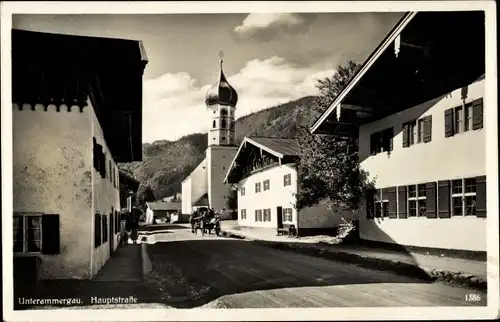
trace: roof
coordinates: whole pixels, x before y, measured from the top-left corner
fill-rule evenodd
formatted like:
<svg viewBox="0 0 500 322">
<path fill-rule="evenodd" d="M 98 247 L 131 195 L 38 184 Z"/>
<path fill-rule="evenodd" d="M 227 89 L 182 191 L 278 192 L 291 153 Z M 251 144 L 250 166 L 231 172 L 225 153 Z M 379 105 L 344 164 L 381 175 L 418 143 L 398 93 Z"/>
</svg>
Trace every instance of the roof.
<svg viewBox="0 0 500 322">
<path fill-rule="evenodd" d="M 444 12 L 407 12 L 398 23 L 372 53 L 327 109 L 316 121 L 311 128 L 312 133 L 330 133 L 332 129 L 338 128 L 339 132 L 348 133 L 358 125 L 373 122 L 386 116 L 420 104 L 472 83 L 485 72 L 485 24 L 483 11 L 449 11 Z"/>
<path fill-rule="evenodd" d="M 262 137 L 258 136 L 253 136 L 251 137 L 245 137 L 240 145 L 238 150 L 233 159 L 231 163 L 224 179 L 224 182 L 228 182 L 228 179 L 231 173 L 236 166 L 237 161 L 242 151 L 247 144 L 253 145 L 271 154 L 280 159 L 295 159 L 300 156 L 301 150 L 297 139 L 293 138 Z"/>
<path fill-rule="evenodd" d="M 179 210 L 182 206 L 181 202 L 176 202 L 172 201 L 168 202 L 164 202 L 160 201 L 161 202 L 147 202 L 148 207 L 152 210 L 155 211 L 163 211 L 167 210 L 174 211 Z"/>
<path fill-rule="evenodd" d="M 209 206 L 208 193 L 205 193 L 197 200 L 193 203 L 193 206 Z"/>
<path fill-rule="evenodd" d="M 300 147 L 297 140 L 294 138 L 286 138 L 264 137 L 252 136 L 247 138 L 247 141 L 251 143 L 266 149 L 269 152 L 277 156 L 282 158 L 286 156 L 296 156 L 300 155 Z"/>
<path fill-rule="evenodd" d="M 137 180 L 134 174 L 126 170 L 120 168 L 119 171 L 119 175 L 127 179 L 128 180 L 132 181 L 136 183 L 140 183 L 139 180 Z"/>
<path fill-rule="evenodd" d="M 22 109 L 24 104 L 30 104 L 33 110 L 35 104 L 42 104 L 46 110 L 51 107 L 59 111 L 63 104 L 68 111 L 85 109 L 89 99 L 103 132 L 105 140 L 116 162 L 142 161 L 142 78 L 147 59 L 142 42 L 134 40 L 47 33 L 12 29 L 12 79 L 13 101 Z"/>
</svg>

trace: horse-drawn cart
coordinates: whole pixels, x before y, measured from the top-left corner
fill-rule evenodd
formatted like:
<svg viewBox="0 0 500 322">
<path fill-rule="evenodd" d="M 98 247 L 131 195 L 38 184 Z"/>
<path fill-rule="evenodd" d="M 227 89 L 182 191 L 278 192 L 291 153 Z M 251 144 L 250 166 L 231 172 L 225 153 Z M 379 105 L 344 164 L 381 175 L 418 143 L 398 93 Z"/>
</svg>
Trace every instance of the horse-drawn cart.
<svg viewBox="0 0 500 322">
<path fill-rule="evenodd" d="M 204 237 L 206 231 L 210 235 L 213 229 L 218 237 L 220 233 L 220 216 L 214 212 L 210 209 L 207 211 L 201 210 L 197 210 L 190 218 L 190 222 L 193 233 L 197 234 L 197 232 L 199 229 Z"/>
</svg>

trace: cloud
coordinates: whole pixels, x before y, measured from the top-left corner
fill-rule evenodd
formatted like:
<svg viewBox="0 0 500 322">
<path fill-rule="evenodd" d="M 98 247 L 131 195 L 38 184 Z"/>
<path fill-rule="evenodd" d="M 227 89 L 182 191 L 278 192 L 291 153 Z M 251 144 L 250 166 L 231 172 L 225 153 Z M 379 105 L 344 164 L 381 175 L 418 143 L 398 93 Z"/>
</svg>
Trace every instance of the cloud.
<svg viewBox="0 0 500 322">
<path fill-rule="evenodd" d="M 211 84 L 201 86 L 198 81 L 186 73 L 166 74 L 154 79 L 144 81 L 143 118 L 143 138 L 145 142 L 151 142 L 162 139 L 175 140 L 187 134 L 205 132 L 209 129 L 211 116 L 207 111 L 204 101 L 205 94 Z M 251 60 L 237 73 L 228 77 L 228 81 L 238 92 L 239 99 L 236 109 L 236 118 L 308 95 L 314 95 L 318 94 L 315 84 L 317 79 L 331 76 L 335 71 L 311 67 L 297 67 L 280 57 L 274 56 L 264 60 Z"/>
<path fill-rule="evenodd" d="M 279 32 L 284 30 L 297 31 L 307 26 L 310 22 L 309 20 L 299 14 L 291 13 L 250 13 L 243 21 L 241 25 L 235 27 L 234 32 L 241 38 L 247 39 L 250 38 L 258 38 L 259 40 L 266 41 L 271 39 Z"/>
</svg>

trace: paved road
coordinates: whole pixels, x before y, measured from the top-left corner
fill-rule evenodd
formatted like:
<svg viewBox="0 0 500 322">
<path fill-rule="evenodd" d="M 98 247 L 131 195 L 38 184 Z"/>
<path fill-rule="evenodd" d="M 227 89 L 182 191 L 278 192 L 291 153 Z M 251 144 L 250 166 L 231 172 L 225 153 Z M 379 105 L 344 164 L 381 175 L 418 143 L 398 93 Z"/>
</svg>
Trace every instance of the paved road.
<svg viewBox="0 0 500 322">
<path fill-rule="evenodd" d="M 193 235 L 190 229 L 169 229 L 155 235 L 156 243 L 146 246 L 154 269 L 150 277 L 163 284 L 163 300 L 169 305 L 180 308 L 187 307 L 273 308 L 282 307 L 331 307 L 424 306 L 451 306 L 486 305 L 486 294 L 439 283 L 429 283 L 385 272 L 360 268 L 353 265 L 268 248 L 245 241 L 212 236 Z M 465 301 L 466 294 L 479 294 L 481 301 L 474 303 Z"/>
</svg>

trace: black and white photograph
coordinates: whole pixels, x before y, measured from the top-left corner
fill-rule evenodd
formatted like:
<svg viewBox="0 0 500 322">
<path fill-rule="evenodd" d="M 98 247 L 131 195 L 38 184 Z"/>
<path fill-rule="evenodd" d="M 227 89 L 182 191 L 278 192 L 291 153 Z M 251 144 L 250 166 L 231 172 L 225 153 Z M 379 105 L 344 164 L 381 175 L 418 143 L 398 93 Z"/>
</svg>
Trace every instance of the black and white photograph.
<svg viewBox="0 0 500 322">
<path fill-rule="evenodd" d="M 6 321 L 135 320 L 276 320 L 493 319 L 499 316 L 499 271 L 496 10 L 494 1 L 344 2 L 188 1 L 184 2 L 3 2 L 1 9 L 2 57 L 2 171 L 3 303 Z"/>
</svg>

